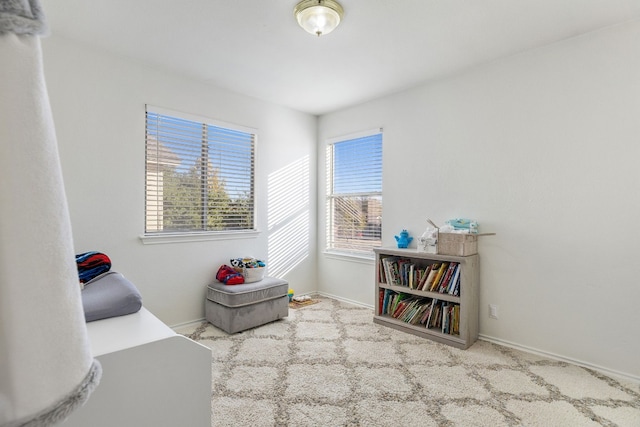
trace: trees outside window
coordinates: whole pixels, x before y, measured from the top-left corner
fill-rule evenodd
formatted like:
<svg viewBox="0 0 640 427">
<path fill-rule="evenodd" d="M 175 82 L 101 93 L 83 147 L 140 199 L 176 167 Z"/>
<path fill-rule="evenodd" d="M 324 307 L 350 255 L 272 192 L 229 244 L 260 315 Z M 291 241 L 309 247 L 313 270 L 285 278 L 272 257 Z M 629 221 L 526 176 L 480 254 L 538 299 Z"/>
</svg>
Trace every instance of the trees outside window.
<svg viewBox="0 0 640 427">
<path fill-rule="evenodd" d="M 256 133 L 249 130 L 220 126 L 207 119 L 188 117 L 179 117 L 180 113 L 169 113 L 147 106 L 146 117 L 146 173 L 145 234 L 213 232 L 255 230 L 254 205 L 254 162 Z"/>
</svg>

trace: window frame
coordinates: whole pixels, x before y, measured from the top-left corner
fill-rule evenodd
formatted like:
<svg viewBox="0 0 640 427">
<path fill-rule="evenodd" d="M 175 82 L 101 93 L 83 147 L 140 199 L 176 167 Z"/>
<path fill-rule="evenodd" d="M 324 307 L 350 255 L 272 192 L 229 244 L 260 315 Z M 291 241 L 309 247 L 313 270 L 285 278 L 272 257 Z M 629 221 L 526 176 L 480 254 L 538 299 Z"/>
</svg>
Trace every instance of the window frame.
<svg viewBox="0 0 640 427">
<path fill-rule="evenodd" d="M 146 244 L 197 241 L 208 240 L 224 240 L 236 238 L 250 238 L 258 236 L 256 209 L 256 176 L 255 171 L 258 134 L 257 129 L 229 123 L 203 116 L 186 113 L 146 104 L 144 118 L 145 145 L 144 156 L 145 165 L 144 208 L 144 231 L 139 240 Z M 205 228 L 201 230 L 195 229 L 156 231 L 152 230 L 150 224 L 153 214 L 149 212 L 151 199 L 149 195 L 151 190 L 149 165 L 154 163 L 153 157 L 148 150 L 149 140 L 149 127 L 148 120 L 149 114 L 167 117 L 174 120 L 182 120 L 203 126 L 203 129 L 212 126 L 221 130 L 248 134 L 250 141 L 248 157 L 243 157 L 249 163 L 249 173 L 244 178 L 248 187 L 251 222 L 251 227 L 246 228 L 214 230 Z M 204 131 L 200 147 L 209 147 L 209 150 L 202 150 L 200 157 L 193 157 L 201 160 L 201 164 L 208 163 L 208 154 L 211 148 L 210 144 L 211 140 Z M 209 174 L 201 174 L 201 179 L 198 180 L 200 188 L 205 188 Z M 194 213 L 201 215 L 206 215 L 204 204 L 198 209 L 194 209 Z M 188 146 L 195 151 L 199 150 L 195 143 L 191 146 L 189 141 Z M 159 200 L 156 193 L 156 214 Z M 156 192 L 158 186 L 156 177 Z"/>
<path fill-rule="evenodd" d="M 375 255 L 372 248 L 382 246 L 382 215 L 383 199 L 382 178 L 383 166 L 383 128 L 376 128 L 368 130 L 328 139 L 326 143 L 326 157 L 325 161 L 326 173 L 325 220 L 325 248 L 324 253 L 330 257 L 337 257 L 341 258 L 346 257 L 356 260 L 360 259 L 366 261 L 374 260 Z M 352 142 L 362 139 L 373 137 L 377 135 L 380 137 L 379 159 L 380 167 L 379 171 L 380 179 L 380 191 L 374 191 L 354 192 L 348 193 L 334 192 L 334 187 L 336 179 L 334 174 L 335 170 L 334 159 L 335 161 L 335 148 L 336 144 Z M 336 226 L 334 216 L 334 200 L 339 197 L 369 197 L 373 196 L 379 198 L 379 224 L 379 235 L 372 245 L 365 245 L 359 248 L 353 248 L 337 247 L 334 237 L 334 231 Z"/>
</svg>

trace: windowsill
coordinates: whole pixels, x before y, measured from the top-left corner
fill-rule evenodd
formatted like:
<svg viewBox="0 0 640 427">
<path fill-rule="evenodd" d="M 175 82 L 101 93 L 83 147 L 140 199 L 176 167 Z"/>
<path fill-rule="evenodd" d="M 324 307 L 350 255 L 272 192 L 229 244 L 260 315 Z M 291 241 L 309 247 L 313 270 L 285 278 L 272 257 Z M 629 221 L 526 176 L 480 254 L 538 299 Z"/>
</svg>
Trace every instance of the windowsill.
<svg viewBox="0 0 640 427">
<path fill-rule="evenodd" d="M 143 244 L 160 244 L 183 243 L 207 241 L 244 239 L 257 238 L 261 232 L 256 230 L 254 231 L 222 232 L 208 233 L 182 233 L 170 234 L 148 235 L 142 235 L 138 237 Z"/>
<path fill-rule="evenodd" d="M 375 261 L 375 257 L 373 253 L 370 255 L 359 254 L 344 252 L 331 251 L 325 250 L 323 253 L 327 258 L 345 261 L 362 263 L 365 264 L 373 264 Z"/>
</svg>

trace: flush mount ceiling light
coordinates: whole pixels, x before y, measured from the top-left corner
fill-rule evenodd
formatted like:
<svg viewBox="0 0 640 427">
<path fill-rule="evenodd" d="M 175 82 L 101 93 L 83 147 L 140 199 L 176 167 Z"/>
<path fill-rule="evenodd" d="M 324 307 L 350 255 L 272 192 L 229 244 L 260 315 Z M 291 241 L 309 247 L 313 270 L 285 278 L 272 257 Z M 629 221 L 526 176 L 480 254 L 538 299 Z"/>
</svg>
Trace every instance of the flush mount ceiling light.
<svg viewBox="0 0 640 427">
<path fill-rule="evenodd" d="M 342 6 L 337 2 L 333 0 L 302 0 L 294 7 L 294 14 L 299 24 L 303 29 L 311 34 L 319 36 L 327 34 L 334 30 L 340 23 L 344 13 Z"/>
</svg>

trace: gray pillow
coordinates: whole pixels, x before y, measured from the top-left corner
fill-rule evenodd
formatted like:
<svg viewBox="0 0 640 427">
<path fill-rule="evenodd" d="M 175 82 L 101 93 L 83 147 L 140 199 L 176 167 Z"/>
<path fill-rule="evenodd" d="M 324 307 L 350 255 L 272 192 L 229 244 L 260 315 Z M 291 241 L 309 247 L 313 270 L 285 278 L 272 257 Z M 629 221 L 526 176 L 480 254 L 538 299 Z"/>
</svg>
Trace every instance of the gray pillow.
<svg viewBox="0 0 640 427">
<path fill-rule="evenodd" d="M 85 284 L 84 288 L 81 292 L 85 316 L 87 322 L 134 313 L 140 310 L 142 303 L 141 295 L 135 286 L 120 273 L 113 271 L 109 271 L 93 279 Z"/>
</svg>

